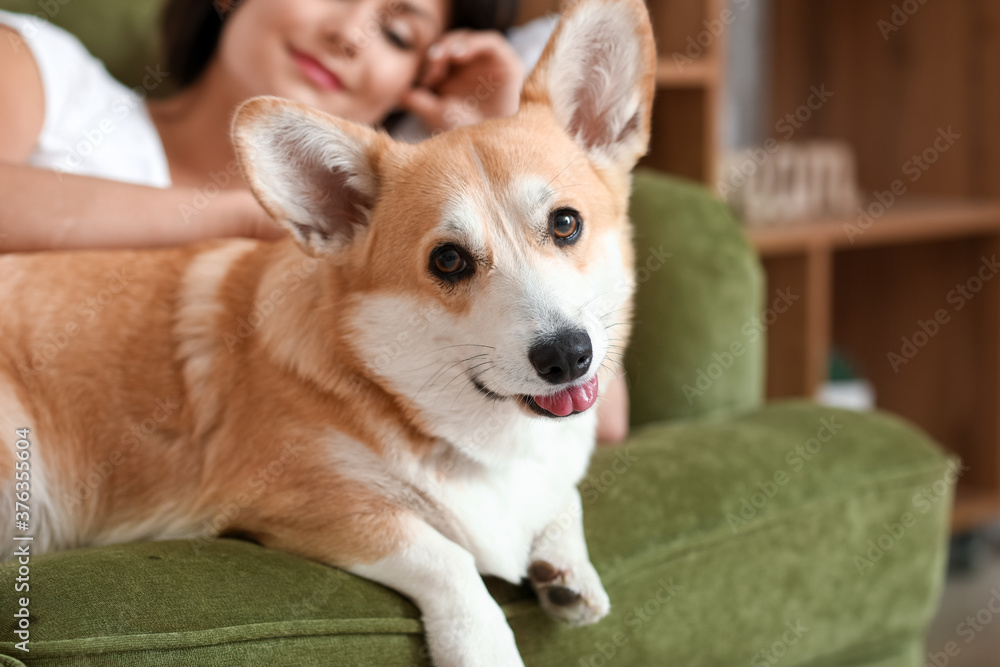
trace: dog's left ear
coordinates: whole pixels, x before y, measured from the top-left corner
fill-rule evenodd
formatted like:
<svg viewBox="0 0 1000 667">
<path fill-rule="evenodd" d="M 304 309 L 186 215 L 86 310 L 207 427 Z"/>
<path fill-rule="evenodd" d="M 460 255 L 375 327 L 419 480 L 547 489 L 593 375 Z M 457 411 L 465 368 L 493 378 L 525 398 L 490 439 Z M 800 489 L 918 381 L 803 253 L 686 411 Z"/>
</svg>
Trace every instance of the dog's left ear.
<svg viewBox="0 0 1000 667">
<path fill-rule="evenodd" d="M 388 136 L 365 126 L 331 116 L 300 103 L 276 97 L 261 96 L 248 100 L 237 109 L 232 126 L 233 145 L 244 177 L 257 199 L 274 220 L 284 226 L 307 252 L 316 255 L 332 252 L 349 242 L 356 232 L 367 225 L 378 196 L 379 182 L 376 168 L 378 157 L 393 142 Z"/>
<path fill-rule="evenodd" d="M 567 9 L 522 89 L 521 104 L 540 103 L 549 105 L 562 126 L 587 153 L 595 164 L 629 171 L 648 148 L 651 109 L 655 88 L 656 51 L 648 12 L 642 0 L 580 0 Z"/>
</svg>

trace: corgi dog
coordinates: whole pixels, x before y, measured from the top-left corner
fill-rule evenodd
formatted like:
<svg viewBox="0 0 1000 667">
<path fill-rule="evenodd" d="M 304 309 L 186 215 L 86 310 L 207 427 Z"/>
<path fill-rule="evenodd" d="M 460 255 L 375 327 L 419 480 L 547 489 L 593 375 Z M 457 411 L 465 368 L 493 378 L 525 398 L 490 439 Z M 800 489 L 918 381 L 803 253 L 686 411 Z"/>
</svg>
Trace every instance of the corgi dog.
<svg viewBox="0 0 1000 667">
<path fill-rule="evenodd" d="M 596 400 L 628 337 L 634 281 L 628 208 L 632 168 L 647 149 L 657 56 L 643 0 L 581 0 L 568 9 L 525 82 L 517 114 L 443 132 L 417 144 L 398 143 L 383 132 L 274 97 L 252 98 L 234 115 L 232 137 L 244 177 L 264 209 L 290 233 L 282 241 L 213 240 L 176 248 L 136 251 L 87 251 L 0 256 L 0 542 L 10 559 L 18 536 L 31 535 L 31 553 L 122 542 L 241 535 L 268 547 L 329 564 L 395 589 L 418 605 L 435 666 L 523 665 L 511 630 L 480 575 L 530 582 L 548 615 L 572 625 L 595 623 L 609 612 L 609 599 L 587 554 L 578 488 L 595 445 Z"/>
</svg>

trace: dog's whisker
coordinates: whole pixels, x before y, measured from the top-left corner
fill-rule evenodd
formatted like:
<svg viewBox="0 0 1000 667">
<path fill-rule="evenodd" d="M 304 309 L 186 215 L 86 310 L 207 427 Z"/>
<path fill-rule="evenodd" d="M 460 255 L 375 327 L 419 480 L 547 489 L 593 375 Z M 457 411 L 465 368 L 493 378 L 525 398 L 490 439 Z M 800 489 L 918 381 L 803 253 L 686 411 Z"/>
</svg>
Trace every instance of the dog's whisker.
<svg viewBox="0 0 1000 667">
<path fill-rule="evenodd" d="M 578 312 L 583 312 L 584 308 L 594 301 L 602 297 L 607 294 L 612 290 L 607 290 L 607 291 L 600 293 L 589 300 L 579 307 Z"/>
<path fill-rule="evenodd" d="M 439 377 L 456 366 L 480 357 L 487 356 L 487 353 L 481 353 L 456 362 L 432 375 L 420 388 L 415 396 L 419 396 L 427 386 Z"/>
<path fill-rule="evenodd" d="M 545 187 L 547 187 L 555 180 L 581 156 L 577 155 L 564 167 L 548 182 L 547 182 Z"/>
<path fill-rule="evenodd" d="M 487 353 L 483 353 L 471 356 L 461 360 L 455 362 L 449 366 L 441 370 L 433 376 L 432 376 L 431 380 L 440 375 L 446 372 L 455 366 L 472 360 L 483 356 L 487 356 Z"/>
<path fill-rule="evenodd" d="M 438 348 L 426 354 L 430 354 L 446 349 L 457 347 L 471 346 L 480 347 L 491 349 L 495 349 L 496 347 L 482 344 L 455 344 L 453 345 L 449 345 Z"/>
<path fill-rule="evenodd" d="M 472 376 L 470 375 L 467 382 L 462 387 L 456 395 L 449 409 L 452 409 L 460 396 L 469 385 L 474 386 L 475 382 L 483 373 L 488 372 L 491 368 L 487 368 L 479 374 Z M 471 371 L 484 365 L 490 364 L 492 368 L 492 362 L 488 361 L 477 365 L 469 369 Z"/>
<path fill-rule="evenodd" d="M 475 365 L 467 369 L 470 372 L 484 365 L 491 364 L 494 362 L 487 360 L 489 361 L 482 362 Z M 474 377 L 479 377 L 479 374 Z"/>
<path fill-rule="evenodd" d="M 466 376 L 467 372 L 474 369 L 486 364 L 493 363 L 490 361 L 486 361 L 478 364 L 468 369 L 464 369 L 449 381 L 438 393 L 437 398 L 440 398 L 441 394 L 456 380 L 461 377 Z"/>
<path fill-rule="evenodd" d="M 483 347 L 491 349 L 496 349 L 492 346 L 473 344 L 459 344 L 446 346 L 428 352 L 423 355 L 423 358 L 445 349 L 466 346 L 472 346 Z M 411 372 L 419 371 L 434 365 L 439 362 L 436 359 L 423 366 L 409 369 L 407 369 Z M 482 353 L 468 358 L 462 361 L 467 361 L 478 356 L 486 356 L 487 353 Z M 421 386 L 421 391 L 425 387 Z"/>
<path fill-rule="evenodd" d="M 629 309 L 629 306 L 626 306 L 619 308 L 608 311 L 598 317 L 602 320 L 606 317 L 612 314 L 625 310 Z"/>
<path fill-rule="evenodd" d="M 610 359 L 614 361 L 621 361 L 624 357 L 624 349 L 609 351 L 605 356 L 606 359 Z"/>
<path fill-rule="evenodd" d="M 602 362 L 601 367 L 611 373 L 616 378 L 620 377 L 624 373 L 625 369 L 623 364 L 612 359 L 608 359 L 605 361 L 610 361 L 614 364 L 620 368 L 616 369 L 614 366 L 610 367 L 605 366 L 605 362 Z"/>
<path fill-rule="evenodd" d="M 408 368 L 406 371 L 412 373 L 420 371 L 440 363 L 440 360 L 433 360 L 428 363 L 420 367 L 416 367 Z"/>
<path fill-rule="evenodd" d="M 601 367 L 607 371 L 612 374 L 613 378 L 617 379 L 620 375 L 619 371 L 611 367 L 606 366 L 602 361 Z"/>
</svg>

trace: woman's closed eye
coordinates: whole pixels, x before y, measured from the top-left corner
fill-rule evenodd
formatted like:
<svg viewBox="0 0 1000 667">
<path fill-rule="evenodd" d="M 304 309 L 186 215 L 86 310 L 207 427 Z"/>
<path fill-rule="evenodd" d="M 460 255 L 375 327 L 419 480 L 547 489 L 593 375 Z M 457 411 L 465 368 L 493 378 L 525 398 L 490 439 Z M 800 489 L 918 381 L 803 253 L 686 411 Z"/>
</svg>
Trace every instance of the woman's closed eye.
<svg viewBox="0 0 1000 667">
<path fill-rule="evenodd" d="M 384 35 L 389 42 L 398 48 L 403 50 L 410 51 L 416 47 L 409 31 L 401 29 L 397 26 L 386 26 L 383 30 Z"/>
</svg>

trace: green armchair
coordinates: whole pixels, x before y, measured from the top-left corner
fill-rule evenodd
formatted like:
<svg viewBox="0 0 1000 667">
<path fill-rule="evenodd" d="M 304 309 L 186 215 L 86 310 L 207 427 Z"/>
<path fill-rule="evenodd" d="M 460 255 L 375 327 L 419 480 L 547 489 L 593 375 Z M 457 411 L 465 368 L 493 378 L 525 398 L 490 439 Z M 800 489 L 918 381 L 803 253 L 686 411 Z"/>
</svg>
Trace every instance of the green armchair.
<svg viewBox="0 0 1000 667">
<path fill-rule="evenodd" d="M 635 328 L 626 363 L 630 383 L 632 432 L 626 444 L 599 448 L 581 490 L 589 551 L 613 603 L 610 616 L 594 626 L 571 628 L 549 620 L 526 587 L 489 579 L 490 590 L 503 607 L 526 663 L 541 667 L 783 665 L 921 666 L 925 628 L 934 614 L 943 580 L 955 463 L 917 429 L 888 414 L 844 412 L 803 402 L 763 405 L 764 332 L 761 268 L 728 210 L 700 187 L 638 169 L 632 199 L 638 286 Z M 14 624 L 16 563 L 0 566 L 7 631 L 0 635 L 0 665 L 336 665 L 394 667 L 428 664 L 417 608 L 395 592 L 336 569 L 233 539 L 205 542 L 154 542 L 85 549 L 32 557 L 30 577 L 30 653 L 15 649 Z M 141 39 L 115 54 L 99 50 L 101 19 L 149 36 L 155 17 L 148 2 L 105 1 L 60 5 L 50 19 L 78 33 L 125 82 L 140 78 L 151 44 Z M 27 0 L 0 0 L 0 8 L 37 13 L 41 4 Z"/>
</svg>

